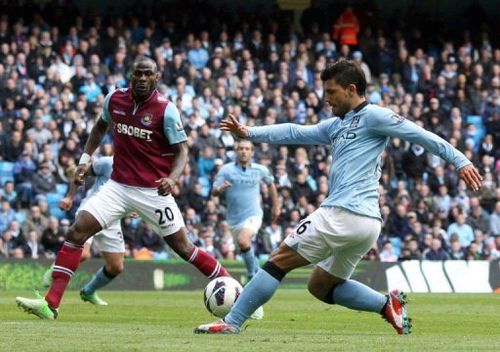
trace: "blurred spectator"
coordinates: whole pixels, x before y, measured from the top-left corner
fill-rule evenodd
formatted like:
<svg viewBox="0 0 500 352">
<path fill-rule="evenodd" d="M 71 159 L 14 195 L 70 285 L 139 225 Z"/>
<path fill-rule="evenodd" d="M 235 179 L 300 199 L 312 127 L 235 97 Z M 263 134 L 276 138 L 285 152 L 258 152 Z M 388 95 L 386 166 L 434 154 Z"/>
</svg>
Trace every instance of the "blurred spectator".
<svg viewBox="0 0 500 352">
<path fill-rule="evenodd" d="M 428 248 L 423 254 L 423 259 L 432 260 L 445 260 L 449 259 L 449 255 L 446 252 L 442 247 L 442 242 L 440 239 L 434 238 L 432 241 L 431 248 Z"/>
<path fill-rule="evenodd" d="M 466 214 L 460 213 L 457 217 L 456 222 L 453 223 L 448 227 L 447 232 L 450 237 L 456 234 L 459 240 L 462 247 L 466 247 L 473 241 L 474 237 L 473 230 L 471 226 L 466 223 Z"/>
<path fill-rule="evenodd" d="M 380 253 L 380 261 L 385 262 L 395 262 L 398 260 L 398 256 L 395 254 L 392 243 L 389 241 L 385 242 L 384 243 L 382 249 Z"/>
<path fill-rule="evenodd" d="M 146 223 L 142 223 L 137 229 L 135 245 L 137 251 L 141 251 L 145 249 L 151 252 L 153 257 L 166 259 L 167 255 L 166 254 L 165 244 L 162 238 L 156 234 L 153 230 L 152 226 Z"/>
<path fill-rule="evenodd" d="M 35 228 L 39 237 L 50 227 L 58 239 L 44 249 L 51 255 L 67 231 L 66 220 L 73 221 L 74 211 L 59 214 L 51 205 L 71 177 L 108 93 L 130 85 L 128 67 L 137 55 L 147 55 L 156 60 L 161 77 L 157 89 L 179 108 L 183 125 L 188 133 L 189 163 L 172 193 L 186 217 L 189 233 L 203 245 L 199 232 L 202 227 L 216 226 L 217 232 L 212 244 L 224 257 L 231 258 L 231 241 L 221 230 L 225 204 L 215 204 L 216 212 L 207 212 L 214 172 L 222 164 L 234 159 L 235 140 L 229 133 L 218 131 L 218 122 L 229 113 L 250 126 L 287 122 L 314 124 L 332 115 L 323 102 L 324 88 L 318 73 L 339 58 L 352 58 L 360 65 L 368 81 L 367 97 L 371 103 L 391 108 L 394 112 L 443 137 L 469 157 L 483 173 L 485 187 L 473 194 L 455 175 L 455 170 L 438 157 L 425 152 L 422 147 L 391 137 L 380 165 L 382 171 L 380 205 L 384 220 L 382 239 L 369 258 L 376 258 L 385 240 L 393 240 L 396 254 L 401 243 L 401 259 L 415 259 L 420 256 L 416 243 L 424 250 L 432 247 L 432 238 L 441 239 L 443 251 L 452 251 L 454 232 L 466 249 L 479 229 L 484 237 L 472 247 L 472 257 L 491 258 L 493 236 L 499 236 L 500 165 L 498 115 L 499 50 L 497 41 L 480 42 L 468 35 L 470 28 L 442 32 L 439 41 L 417 21 L 410 26 L 390 19 L 367 3 L 356 3 L 355 9 L 315 1 L 303 14 L 303 34 L 299 35 L 295 24 L 272 20 L 283 16 L 278 7 L 270 7 L 247 21 L 232 21 L 237 12 L 229 6 L 223 14 L 196 6 L 191 8 L 191 21 L 177 21 L 161 19 L 164 13 L 144 4 L 148 21 L 163 25 L 143 27 L 145 16 L 124 4 L 122 17 L 103 9 L 97 24 L 77 6 L 64 21 L 54 21 L 52 13 L 66 13 L 68 5 L 51 4 L 51 13 L 34 8 L 27 14 L 19 2 L 8 2 L 9 11 L 16 20 L 0 22 L 0 196 L 9 201 L 12 212 L 0 218 L 0 227 L 11 230 L 13 238 L 22 238 Z M 263 186 L 261 193 L 265 212 L 263 229 L 282 228 L 282 237 L 326 198 L 331 161 L 325 146 L 273 146 L 255 143 L 255 157 L 275 172 L 282 207 L 282 222 L 271 226 L 267 208 L 268 190 Z M 494 38 L 497 32 L 488 23 L 495 13 L 490 11 L 478 16 L 473 30 L 482 38 Z M 58 230 L 47 221 L 25 215 L 36 203 L 42 219 L 53 213 L 62 219 Z M 136 250 L 136 220 L 127 219 L 127 241 L 130 255 Z M 278 239 L 266 243 L 275 230 L 260 233 L 259 255 L 278 244 Z M 170 4 L 169 13 L 174 14 L 182 10 L 182 4 Z M 462 15 L 457 12 L 441 19 L 451 25 L 450 19 Z M 146 249 L 138 254 L 152 259 L 152 253 Z M 110 146 L 102 148 L 101 155 L 111 155 Z M 458 212 L 466 213 L 468 217 L 462 225 Z M 19 249 L 8 255 L 23 256 Z M 382 21 L 374 28 L 374 17 Z"/>
<path fill-rule="evenodd" d="M 61 228 L 60 228 L 58 219 L 53 216 L 49 218 L 49 223 L 47 228 L 43 232 L 40 239 L 40 242 L 47 254 L 53 257 L 55 256 L 61 247 L 65 239 L 65 233 L 69 227 L 69 222 L 66 218 L 61 221 Z"/>
<path fill-rule="evenodd" d="M 24 248 L 24 257 L 27 258 L 37 259 L 43 257 L 44 255 L 44 251 L 43 247 L 40 243 L 39 241 L 39 237 L 36 231 L 32 230 L 28 232 L 26 242 Z"/>
<path fill-rule="evenodd" d="M 0 216 L 0 233 L 1 233 L 9 227 L 10 223 L 16 219 L 16 212 L 12 209 L 8 200 L 6 199 L 2 199 L 1 203 Z"/>
</svg>

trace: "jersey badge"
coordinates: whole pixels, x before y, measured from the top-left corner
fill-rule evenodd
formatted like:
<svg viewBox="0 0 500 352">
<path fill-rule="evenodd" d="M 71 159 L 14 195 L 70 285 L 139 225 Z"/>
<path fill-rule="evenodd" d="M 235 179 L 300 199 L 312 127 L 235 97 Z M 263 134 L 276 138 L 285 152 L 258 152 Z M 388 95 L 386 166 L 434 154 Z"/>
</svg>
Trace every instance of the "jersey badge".
<svg viewBox="0 0 500 352">
<path fill-rule="evenodd" d="M 391 117 L 397 121 L 397 123 L 401 123 L 406 119 L 402 116 L 397 114 L 393 114 Z"/>
<path fill-rule="evenodd" d="M 143 125 L 148 126 L 152 124 L 153 120 L 153 114 L 151 113 L 146 113 L 140 120 Z"/>
</svg>

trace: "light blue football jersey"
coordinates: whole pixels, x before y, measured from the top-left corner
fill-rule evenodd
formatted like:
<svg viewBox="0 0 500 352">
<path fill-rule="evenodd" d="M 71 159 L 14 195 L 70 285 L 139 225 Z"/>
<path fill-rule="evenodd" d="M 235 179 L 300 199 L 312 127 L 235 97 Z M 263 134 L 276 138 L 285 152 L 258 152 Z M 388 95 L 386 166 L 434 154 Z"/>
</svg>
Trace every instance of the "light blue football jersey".
<svg viewBox="0 0 500 352">
<path fill-rule="evenodd" d="M 268 184 L 274 183 L 274 178 L 267 167 L 256 163 L 251 163 L 249 167 L 244 168 L 235 162 L 231 162 L 223 166 L 217 174 L 214 183 L 214 187 L 218 187 L 227 181 L 233 185 L 225 190 L 225 194 L 227 205 L 226 217 L 229 225 L 233 226 L 238 224 L 253 216 L 263 217 L 263 213 L 260 202 L 260 182 L 262 181 Z"/>
<path fill-rule="evenodd" d="M 451 163 L 458 169 L 472 163 L 462 153 L 451 146 L 448 142 L 398 115 L 386 108 L 364 102 L 355 109 L 347 113 L 343 119 L 337 118 L 331 118 L 310 126 L 302 126 L 294 124 L 282 124 L 248 128 L 250 141 L 263 142 L 274 144 L 331 145 L 332 163 L 329 178 L 329 195 L 321 206 L 338 206 L 361 215 L 377 218 L 381 218 L 378 201 L 378 186 L 381 173 L 380 162 L 382 153 L 389 141 L 389 137 L 396 137 L 423 146 L 425 149 Z"/>
</svg>

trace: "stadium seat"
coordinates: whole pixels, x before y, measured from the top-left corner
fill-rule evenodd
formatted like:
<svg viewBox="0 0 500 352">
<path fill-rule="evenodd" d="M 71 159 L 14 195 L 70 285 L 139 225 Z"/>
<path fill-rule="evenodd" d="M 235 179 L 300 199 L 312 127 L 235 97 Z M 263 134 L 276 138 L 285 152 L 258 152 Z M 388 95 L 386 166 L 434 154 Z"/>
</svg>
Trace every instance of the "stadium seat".
<svg viewBox="0 0 500 352">
<path fill-rule="evenodd" d="M 56 185 L 56 192 L 64 197 L 66 194 L 68 190 L 68 185 L 64 183 L 60 183 Z"/>
<path fill-rule="evenodd" d="M 5 175 L 12 175 L 13 177 L 13 173 L 14 163 L 6 161 L 0 161 L 0 175 L 4 176 Z"/>
<path fill-rule="evenodd" d="M 7 181 L 11 181 L 14 182 L 14 172 L 13 174 L 14 163 L 5 161 L 0 161 L 0 184 L 3 186 Z"/>
<path fill-rule="evenodd" d="M 61 194 L 57 193 L 47 193 L 46 195 L 46 199 L 48 203 L 49 207 L 58 207 L 60 201 L 63 197 Z"/>
<path fill-rule="evenodd" d="M 27 217 L 27 213 L 24 211 L 17 211 L 15 217 L 16 215 L 16 220 L 21 224 L 23 224 Z"/>
<path fill-rule="evenodd" d="M 210 182 L 208 178 L 204 177 L 200 177 L 198 178 L 198 182 L 202 187 L 202 196 L 204 197 L 208 197 L 210 192 Z"/>
<path fill-rule="evenodd" d="M 391 243 L 393 247 L 394 254 L 399 257 L 399 256 L 401 253 L 401 239 L 398 237 L 392 237 L 388 239 Z"/>
<path fill-rule="evenodd" d="M 58 206 L 54 206 L 50 207 L 49 205 L 49 210 L 50 214 L 60 220 L 67 218 L 67 213 L 59 208 Z"/>
</svg>

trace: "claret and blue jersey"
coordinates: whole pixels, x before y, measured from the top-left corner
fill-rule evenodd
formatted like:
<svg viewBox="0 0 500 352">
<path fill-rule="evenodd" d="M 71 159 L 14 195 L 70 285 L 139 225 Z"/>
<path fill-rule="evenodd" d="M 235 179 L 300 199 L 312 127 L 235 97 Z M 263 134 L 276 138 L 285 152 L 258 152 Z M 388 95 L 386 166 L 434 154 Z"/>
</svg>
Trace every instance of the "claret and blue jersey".
<svg viewBox="0 0 500 352">
<path fill-rule="evenodd" d="M 439 156 L 448 162 L 452 163 L 457 169 L 471 163 L 465 156 L 440 137 L 424 129 L 396 114 L 389 109 L 364 102 L 355 109 L 346 114 L 343 119 L 333 118 L 323 121 L 316 125 L 304 126 L 293 124 L 282 124 L 270 126 L 249 127 L 249 140 L 256 142 L 265 142 L 275 144 L 323 144 L 331 146 L 332 162 L 329 178 L 329 185 L 330 193 L 321 206 L 336 206 L 344 208 L 358 214 L 381 219 L 378 202 L 378 185 L 381 174 L 380 165 L 381 155 L 391 137 L 396 137 L 422 146 L 427 150 Z"/>
</svg>

